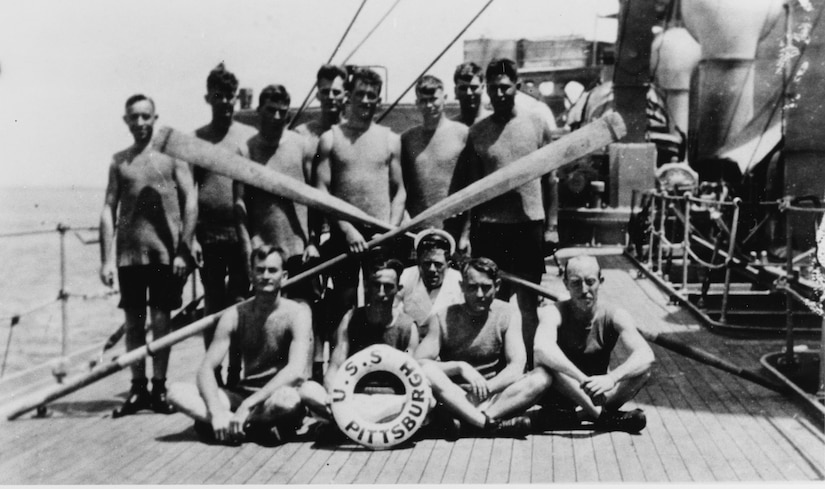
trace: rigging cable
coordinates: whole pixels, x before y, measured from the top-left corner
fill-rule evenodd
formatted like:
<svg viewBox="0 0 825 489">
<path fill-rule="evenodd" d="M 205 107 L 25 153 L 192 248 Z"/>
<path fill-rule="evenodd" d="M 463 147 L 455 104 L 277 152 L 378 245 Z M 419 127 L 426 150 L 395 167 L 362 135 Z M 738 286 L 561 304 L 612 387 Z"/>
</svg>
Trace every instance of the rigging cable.
<svg viewBox="0 0 825 489">
<path fill-rule="evenodd" d="M 339 41 L 326 64 L 331 63 L 334 57 L 343 43 L 366 3 L 368 0 L 363 0 Z M 317 86 L 317 78 L 312 87 L 299 108 L 289 125 L 289 129 L 293 129 L 299 118 L 305 109 L 311 97 L 314 93 Z"/>
<path fill-rule="evenodd" d="M 366 35 L 347 56 L 340 64 L 345 65 L 360 48 L 371 36 L 390 14 L 400 2 L 402 0 L 396 0 L 394 3 L 381 18 Z"/>
<path fill-rule="evenodd" d="M 415 85 L 420 77 L 426 74 L 435 64 L 457 41 L 466 31 L 481 15 L 493 2 L 495 0 L 489 0 L 474 17 L 469 22 L 438 55 L 422 72 L 402 93 L 393 103 L 390 107 L 379 116 L 376 122 L 379 123 L 395 108 L 400 101 Z"/>
</svg>

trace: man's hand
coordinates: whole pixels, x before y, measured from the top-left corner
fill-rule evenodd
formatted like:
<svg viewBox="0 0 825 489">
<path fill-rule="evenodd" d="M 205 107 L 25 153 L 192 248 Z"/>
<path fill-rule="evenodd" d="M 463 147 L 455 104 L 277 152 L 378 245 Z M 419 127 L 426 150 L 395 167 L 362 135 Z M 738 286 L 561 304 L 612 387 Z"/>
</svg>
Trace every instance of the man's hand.
<svg viewBox="0 0 825 489">
<path fill-rule="evenodd" d="M 242 402 L 233 415 L 229 423 L 229 432 L 232 437 L 236 439 L 240 438 L 244 436 L 244 427 L 248 419 L 251 409 L 245 402 Z"/>
<path fill-rule="evenodd" d="M 306 263 L 314 259 L 320 258 L 320 253 L 318 249 L 314 244 L 310 243 L 305 249 L 302 256 L 302 263 Z"/>
<path fill-rule="evenodd" d="M 599 375 L 588 377 L 581 383 L 581 387 L 589 397 L 591 397 L 596 405 L 600 405 L 603 403 L 605 394 L 613 389 L 616 385 L 616 381 L 608 374 L 604 375 Z"/>
<path fill-rule="evenodd" d="M 457 250 L 461 255 L 470 256 L 471 254 L 471 247 L 470 240 L 469 236 L 462 235 L 459 239 Z"/>
<path fill-rule="evenodd" d="M 103 284 L 109 287 L 114 287 L 114 267 L 112 263 L 107 263 L 102 264 L 100 271 L 100 278 Z"/>
<path fill-rule="evenodd" d="M 485 400 L 489 397 L 489 390 L 486 379 L 475 369 L 464 361 L 461 366 L 460 374 L 469 384 L 469 391 L 478 403 Z"/>
<path fill-rule="evenodd" d="M 199 268 L 203 268 L 203 256 L 202 247 L 196 239 L 193 239 L 192 248 L 192 258 L 194 262 L 195 267 Z"/>
<path fill-rule="evenodd" d="M 350 226 L 345 235 L 349 248 L 350 253 L 357 254 L 363 253 L 367 251 L 368 247 L 366 241 L 361 233 L 355 228 Z"/>
<path fill-rule="evenodd" d="M 220 412 L 213 413 L 211 417 L 211 423 L 215 438 L 220 442 L 226 442 L 231 440 L 230 427 L 230 422 L 232 418 L 232 414 L 229 410 Z"/>
<path fill-rule="evenodd" d="M 173 268 L 173 274 L 180 279 L 183 280 L 186 278 L 189 272 L 189 268 L 187 260 L 179 255 L 174 258 L 172 266 Z"/>
</svg>

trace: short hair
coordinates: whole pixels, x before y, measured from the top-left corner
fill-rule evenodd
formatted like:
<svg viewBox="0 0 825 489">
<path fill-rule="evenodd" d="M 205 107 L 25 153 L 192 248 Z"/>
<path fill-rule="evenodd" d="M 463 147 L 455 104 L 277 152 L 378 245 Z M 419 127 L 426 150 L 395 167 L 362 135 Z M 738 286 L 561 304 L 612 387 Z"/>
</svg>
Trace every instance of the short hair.
<svg viewBox="0 0 825 489">
<path fill-rule="evenodd" d="M 601 278 L 602 274 L 601 266 L 597 257 L 592 255 L 580 255 L 569 258 L 565 263 L 563 273 L 563 280 L 567 281 L 568 277 L 568 269 L 571 262 L 574 262 L 590 259 L 596 263 L 598 271 L 598 277 Z"/>
<path fill-rule="evenodd" d="M 462 277 L 466 278 L 468 270 L 472 268 L 487 275 L 494 281 L 498 281 L 500 279 L 499 268 L 493 260 L 485 257 L 475 257 L 477 258 L 472 258 L 463 263 L 461 269 Z"/>
<path fill-rule="evenodd" d="M 359 80 L 363 83 L 372 86 L 377 86 L 379 93 L 381 90 L 383 85 L 383 81 L 380 75 L 370 68 L 358 67 L 354 69 L 347 87 L 347 90 L 351 91 Z"/>
<path fill-rule="evenodd" d="M 391 270 L 396 272 L 396 283 L 400 282 L 400 278 L 404 268 L 403 263 L 397 259 L 391 257 L 390 259 L 378 260 L 372 263 L 369 268 L 369 276 L 371 276 L 382 270 Z"/>
<path fill-rule="evenodd" d="M 226 69 L 224 64 L 222 61 L 209 73 L 206 84 L 207 86 L 207 90 L 214 90 L 224 92 L 236 93 L 238 89 L 239 83 L 235 75 Z"/>
<path fill-rule="evenodd" d="M 332 81 L 339 77 L 340 77 L 345 83 L 348 77 L 347 72 L 343 67 L 337 65 L 327 64 L 323 64 L 319 69 L 316 75 L 316 80 L 328 80 Z"/>
<path fill-rule="evenodd" d="M 496 58 L 491 60 L 486 69 L 486 78 L 489 80 L 503 74 L 515 82 L 518 78 L 518 70 L 515 62 L 507 58 Z"/>
<path fill-rule="evenodd" d="M 269 102 L 284 102 L 287 106 L 290 104 L 291 100 L 290 96 L 287 90 L 283 85 L 277 84 L 270 84 L 263 89 L 259 95 L 259 106 L 262 106 Z"/>
<path fill-rule="evenodd" d="M 281 261 L 282 269 L 285 265 L 285 259 L 283 254 L 278 248 L 268 245 L 264 244 L 252 250 L 250 260 L 250 264 L 254 267 L 255 262 L 264 260 L 270 256 L 270 255 L 277 254 Z"/>
<path fill-rule="evenodd" d="M 143 94 L 135 94 L 127 98 L 124 108 L 127 109 L 136 103 L 143 101 L 147 101 L 151 103 L 153 110 L 155 109 L 155 104 L 153 100 L 149 97 Z"/>
<path fill-rule="evenodd" d="M 456 83 L 460 80 L 470 80 L 475 77 L 479 77 L 480 81 L 484 81 L 484 75 L 482 72 L 482 68 L 477 64 L 473 62 L 465 62 L 458 65 L 454 73 L 453 78 L 454 83 Z"/>
<path fill-rule="evenodd" d="M 420 93 L 423 89 L 435 91 L 444 89 L 444 85 L 442 81 L 438 78 L 432 75 L 427 74 L 419 78 L 416 83 L 415 90 L 416 94 Z"/>
</svg>

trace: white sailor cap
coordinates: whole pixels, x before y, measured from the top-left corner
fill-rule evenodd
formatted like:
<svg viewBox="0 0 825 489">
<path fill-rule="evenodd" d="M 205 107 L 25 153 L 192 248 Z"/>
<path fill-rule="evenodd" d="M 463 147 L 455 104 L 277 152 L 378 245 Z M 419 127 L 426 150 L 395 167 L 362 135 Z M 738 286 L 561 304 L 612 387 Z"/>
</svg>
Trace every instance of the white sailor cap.
<svg viewBox="0 0 825 489">
<path fill-rule="evenodd" d="M 433 235 L 439 236 L 447 240 L 449 244 L 449 255 L 454 255 L 456 246 L 454 238 L 447 232 L 441 229 L 429 228 L 424 230 L 417 234 L 414 240 L 414 248 L 417 250 L 420 243 L 426 236 Z"/>
</svg>

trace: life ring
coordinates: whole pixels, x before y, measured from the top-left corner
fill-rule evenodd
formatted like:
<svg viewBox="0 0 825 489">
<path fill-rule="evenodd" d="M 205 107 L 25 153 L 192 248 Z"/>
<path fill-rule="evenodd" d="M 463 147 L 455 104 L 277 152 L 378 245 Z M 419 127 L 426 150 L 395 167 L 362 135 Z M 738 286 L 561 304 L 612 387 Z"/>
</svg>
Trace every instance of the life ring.
<svg viewBox="0 0 825 489">
<path fill-rule="evenodd" d="M 329 403 L 335 421 L 342 432 L 355 442 L 376 450 L 390 448 L 407 440 L 420 429 L 427 415 L 433 399 L 431 389 L 420 365 L 410 356 L 387 345 L 373 345 L 351 356 L 343 365 L 337 374 L 331 387 Z M 368 416 L 367 406 L 354 402 L 356 385 L 366 375 L 373 372 L 387 372 L 398 378 L 404 387 L 403 404 L 398 414 L 387 420 L 371 421 Z"/>
</svg>

